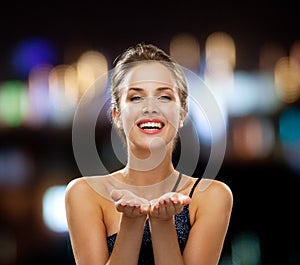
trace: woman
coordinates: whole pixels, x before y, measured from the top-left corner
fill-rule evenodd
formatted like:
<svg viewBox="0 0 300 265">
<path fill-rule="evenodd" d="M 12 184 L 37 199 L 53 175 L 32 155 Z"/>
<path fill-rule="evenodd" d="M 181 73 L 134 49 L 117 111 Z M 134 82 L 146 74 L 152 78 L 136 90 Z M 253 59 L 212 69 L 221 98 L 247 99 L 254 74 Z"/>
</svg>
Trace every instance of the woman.
<svg viewBox="0 0 300 265">
<path fill-rule="evenodd" d="M 72 180 L 68 185 L 66 192 L 66 211 L 71 242 L 75 260 L 78 265 L 105 264 L 156 264 L 216 265 L 219 261 L 230 219 L 233 201 L 232 192 L 227 185 L 219 181 L 191 177 L 176 171 L 172 163 L 172 155 L 178 132 L 187 114 L 187 86 L 182 69 L 163 51 L 153 45 L 139 44 L 123 52 L 116 62 L 112 78 L 111 99 L 113 124 L 123 133 L 127 149 L 127 163 L 124 168 L 105 176 L 83 177 Z"/>
</svg>

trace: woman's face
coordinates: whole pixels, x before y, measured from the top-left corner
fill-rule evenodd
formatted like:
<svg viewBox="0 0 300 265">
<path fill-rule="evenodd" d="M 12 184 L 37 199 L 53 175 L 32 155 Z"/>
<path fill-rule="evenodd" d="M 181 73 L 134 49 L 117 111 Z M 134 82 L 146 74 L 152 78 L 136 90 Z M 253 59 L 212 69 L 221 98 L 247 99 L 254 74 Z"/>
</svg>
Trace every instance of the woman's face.
<svg viewBox="0 0 300 265">
<path fill-rule="evenodd" d="M 161 144 L 168 145 L 173 142 L 179 126 L 182 115 L 178 91 L 176 87 L 174 78 L 170 70 L 158 62 L 148 62 L 139 64 L 133 67 L 128 73 L 125 79 L 122 83 L 122 89 L 120 101 L 120 114 L 118 118 L 124 131 L 128 143 L 131 148 L 134 147 L 149 149 L 150 148 L 161 147 Z M 155 140 L 159 139 L 161 141 L 152 141 Z"/>
</svg>

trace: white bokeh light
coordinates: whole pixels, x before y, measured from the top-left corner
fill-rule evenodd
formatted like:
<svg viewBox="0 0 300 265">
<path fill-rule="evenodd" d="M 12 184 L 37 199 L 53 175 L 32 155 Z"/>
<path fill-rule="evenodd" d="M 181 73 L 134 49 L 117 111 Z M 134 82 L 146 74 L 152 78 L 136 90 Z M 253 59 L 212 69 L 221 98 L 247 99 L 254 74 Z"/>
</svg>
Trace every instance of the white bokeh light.
<svg viewBox="0 0 300 265">
<path fill-rule="evenodd" d="M 51 231 L 58 232 L 67 232 L 68 230 L 65 211 L 65 206 L 64 199 L 66 186 L 64 185 L 59 185 L 55 186 L 52 186 L 46 190 L 46 191 L 43 197 L 43 219 L 45 224 Z"/>
</svg>

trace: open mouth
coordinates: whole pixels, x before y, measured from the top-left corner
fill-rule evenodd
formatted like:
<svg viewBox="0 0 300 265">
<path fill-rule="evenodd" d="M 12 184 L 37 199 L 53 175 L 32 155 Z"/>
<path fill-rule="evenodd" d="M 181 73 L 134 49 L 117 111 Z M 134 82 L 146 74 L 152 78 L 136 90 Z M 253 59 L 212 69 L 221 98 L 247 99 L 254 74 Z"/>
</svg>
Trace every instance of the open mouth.
<svg viewBox="0 0 300 265">
<path fill-rule="evenodd" d="M 156 131 L 160 130 L 164 127 L 164 123 L 163 123 L 159 121 L 144 121 L 139 123 L 138 122 L 138 127 L 143 130 L 148 131 Z"/>
</svg>

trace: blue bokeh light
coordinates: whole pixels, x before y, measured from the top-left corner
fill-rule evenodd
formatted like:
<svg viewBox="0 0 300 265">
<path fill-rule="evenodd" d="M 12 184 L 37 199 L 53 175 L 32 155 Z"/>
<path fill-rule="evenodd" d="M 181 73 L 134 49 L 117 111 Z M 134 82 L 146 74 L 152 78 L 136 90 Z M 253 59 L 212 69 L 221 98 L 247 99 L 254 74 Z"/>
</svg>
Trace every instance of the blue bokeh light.
<svg viewBox="0 0 300 265">
<path fill-rule="evenodd" d="M 11 63 L 12 61 L 12 70 L 14 75 L 16 75 L 16 78 L 27 79 L 30 72 L 32 68 L 38 65 L 43 64 L 48 64 L 53 65 L 57 63 L 57 53 L 53 44 L 49 41 L 45 39 L 37 37 L 26 39 L 16 45 L 15 49 L 13 51 L 12 58 Z"/>
<path fill-rule="evenodd" d="M 286 145 L 293 145 L 297 143 L 300 143 L 300 109 L 299 109 L 295 107 L 289 107 L 284 110 L 281 114 L 279 118 L 279 133 L 281 142 Z"/>
</svg>

